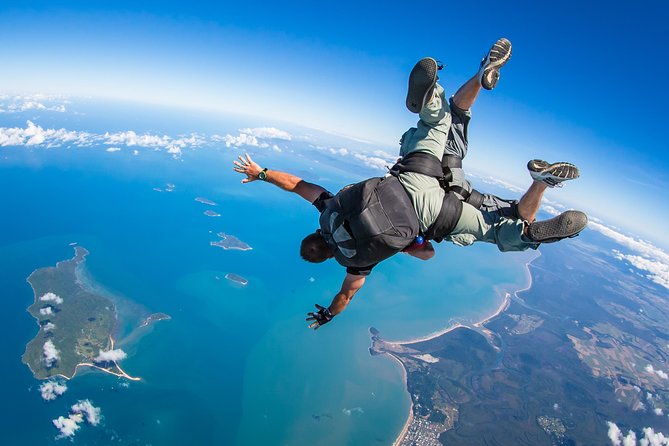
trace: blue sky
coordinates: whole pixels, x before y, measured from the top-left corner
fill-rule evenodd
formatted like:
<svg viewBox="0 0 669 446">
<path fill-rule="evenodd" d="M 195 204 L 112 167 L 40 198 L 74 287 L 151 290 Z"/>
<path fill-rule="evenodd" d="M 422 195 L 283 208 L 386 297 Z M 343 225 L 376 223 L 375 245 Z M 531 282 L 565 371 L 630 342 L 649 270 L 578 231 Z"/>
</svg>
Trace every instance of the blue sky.
<svg viewBox="0 0 669 446">
<path fill-rule="evenodd" d="M 407 74 L 417 59 L 429 55 L 442 60 L 447 66 L 441 77 L 447 91 L 453 91 L 475 71 L 482 55 L 498 37 L 507 36 L 514 44 L 514 57 L 504 69 L 498 89 L 483 93 L 475 106 L 471 132 L 472 148 L 465 167 L 490 172 L 521 185 L 528 184 L 524 163 L 532 157 L 576 162 L 582 169 L 582 178 L 550 196 L 669 247 L 669 236 L 664 232 L 669 206 L 657 207 L 669 184 L 669 155 L 663 131 L 668 95 L 662 81 L 667 70 L 665 25 L 669 20 L 669 7 L 662 1 L 645 1 L 634 5 L 611 2 L 437 2 L 417 11 L 409 2 L 343 2 L 321 5 L 315 2 L 249 2 L 229 3 L 113 2 L 19 2 L 9 0 L 0 5 L 0 56 L 4 62 L 0 75 L 1 92 L 38 92 L 113 98 L 235 112 L 288 121 L 381 143 L 392 150 L 401 133 L 417 119 L 403 107 Z"/>
</svg>

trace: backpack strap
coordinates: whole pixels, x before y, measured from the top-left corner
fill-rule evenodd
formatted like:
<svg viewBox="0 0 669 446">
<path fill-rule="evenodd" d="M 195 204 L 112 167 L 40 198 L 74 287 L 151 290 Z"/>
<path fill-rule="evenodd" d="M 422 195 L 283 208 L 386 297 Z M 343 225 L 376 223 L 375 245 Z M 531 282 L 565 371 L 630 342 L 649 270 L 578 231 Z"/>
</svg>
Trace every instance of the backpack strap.
<svg viewBox="0 0 669 446">
<path fill-rule="evenodd" d="M 454 193 L 449 191 L 444 197 L 440 211 L 434 223 L 429 227 L 425 233 L 426 238 L 440 242 L 453 231 L 462 213 L 463 203 Z"/>
<path fill-rule="evenodd" d="M 411 172 L 419 173 L 436 178 L 441 181 L 444 177 L 444 172 L 443 172 L 440 160 L 435 156 L 424 152 L 413 152 L 401 158 L 390 170 L 390 172 L 393 176 L 397 176 L 402 173 Z"/>
</svg>

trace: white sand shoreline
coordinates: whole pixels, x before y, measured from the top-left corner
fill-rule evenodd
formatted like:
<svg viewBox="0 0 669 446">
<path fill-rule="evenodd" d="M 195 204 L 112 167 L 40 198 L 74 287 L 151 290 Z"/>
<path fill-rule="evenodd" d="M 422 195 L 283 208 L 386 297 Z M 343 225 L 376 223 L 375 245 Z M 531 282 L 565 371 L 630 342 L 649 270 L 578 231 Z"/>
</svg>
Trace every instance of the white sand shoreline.
<svg viewBox="0 0 669 446">
<path fill-rule="evenodd" d="M 494 313 L 491 314 L 470 326 L 459 323 L 453 324 L 442 330 L 437 331 L 423 337 L 402 341 L 386 341 L 386 342 L 399 345 L 405 345 L 432 340 L 450 332 L 458 328 L 467 328 L 472 329 L 472 327 L 480 328 L 487 323 L 505 311 L 509 306 L 511 302 L 511 295 L 507 291 L 504 296 L 503 300 Z M 393 446 L 399 446 L 404 439 L 413 421 L 413 401 L 410 395 L 410 404 L 408 417 L 402 430 L 393 443 Z M 532 276 L 529 268 L 531 263 L 541 256 L 541 252 L 537 251 L 537 255 L 525 263 L 525 272 L 528 285 L 525 288 L 514 290 L 513 295 L 518 298 L 518 293 L 530 290 L 532 286 Z M 408 393 L 408 377 L 406 369 L 400 359 L 391 353 L 386 352 L 386 354 L 395 359 L 400 365 L 402 369 L 405 387 Z"/>
</svg>

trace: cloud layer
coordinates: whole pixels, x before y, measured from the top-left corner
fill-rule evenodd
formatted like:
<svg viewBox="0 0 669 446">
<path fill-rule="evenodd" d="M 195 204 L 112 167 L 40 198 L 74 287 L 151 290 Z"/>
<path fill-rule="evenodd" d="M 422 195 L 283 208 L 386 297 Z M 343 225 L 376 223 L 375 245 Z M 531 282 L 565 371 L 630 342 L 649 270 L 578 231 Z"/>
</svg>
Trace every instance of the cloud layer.
<svg viewBox="0 0 669 446">
<path fill-rule="evenodd" d="M 121 349 L 116 349 L 112 350 L 104 351 L 100 350 L 98 355 L 93 360 L 98 363 L 114 361 L 120 361 L 126 358 L 127 354 Z"/>
<path fill-rule="evenodd" d="M 67 111 L 65 104 L 70 102 L 59 96 L 50 96 L 37 94 L 35 95 L 28 95 L 14 96 L 0 95 L 0 113 L 19 113 L 29 111 L 48 111 L 62 113 Z"/>
<path fill-rule="evenodd" d="M 619 250 L 613 250 L 614 257 L 619 260 L 626 261 L 638 269 L 647 272 L 646 277 L 657 284 L 669 289 L 669 254 L 649 242 L 626 235 L 613 228 L 596 221 L 589 221 L 588 226 L 592 229 L 597 231 L 633 252 L 634 253 L 624 253 Z"/>
<path fill-rule="evenodd" d="M 43 359 L 46 367 L 52 367 L 59 359 L 59 352 L 56 348 L 52 341 L 53 340 L 48 339 L 43 346 Z"/>
<path fill-rule="evenodd" d="M 68 389 L 66 385 L 55 380 L 50 380 L 42 383 L 39 388 L 42 398 L 47 401 L 51 401 L 55 399 L 65 393 Z"/>
<path fill-rule="evenodd" d="M 637 444 L 637 435 L 634 431 L 630 430 L 624 435 L 618 426 L 614 422 L 607 421 L 608 429 L 608 437 L 612 446 L 635 446 L 638 444 L 640 446 L 669 446 L 669 437 L 666 437 L 662 432 L 655 432 L 654 428 L 648 427 L 642 429 L 642 436 Z"/>
<path fill-rule="evenodd" d="M 52 302 L 56 304 L 61 304 L 63 303 L 63 299 L 59 296 L 54 293 L 50 292 L 47 292 L 39 298 L 40 301 L 47 302 Z"/>
<path fill-rule="evenodd" d="M 85 400 L 80 400 L 71 407 L 68 417 L 61 416 L 56 419 L 52 420 L 53 424 L 60 432 L 59 438 L 73 437 L 81 427 L 81 425 L 84 421 L 93 426 L 97 426 L 101 420 L 101 409 L 95 406 L 87 399 Z"/>
</svg>

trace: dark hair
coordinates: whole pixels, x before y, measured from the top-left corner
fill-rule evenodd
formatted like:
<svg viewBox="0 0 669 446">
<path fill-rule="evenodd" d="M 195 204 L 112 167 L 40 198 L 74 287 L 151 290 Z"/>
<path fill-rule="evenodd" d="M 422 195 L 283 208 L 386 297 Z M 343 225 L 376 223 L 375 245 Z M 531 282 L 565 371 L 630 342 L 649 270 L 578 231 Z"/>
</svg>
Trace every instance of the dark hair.
<svg viewBox="0 0 669 446">
<path fill-rule="evenodd" d="M 302 240 L 300 251 L 301 257 L 305 260 L 312 263 L 320 263 L 332 257 L 332 251 L 319 230 L 310 234 Z"/>
</svg>

